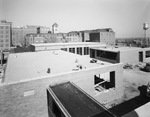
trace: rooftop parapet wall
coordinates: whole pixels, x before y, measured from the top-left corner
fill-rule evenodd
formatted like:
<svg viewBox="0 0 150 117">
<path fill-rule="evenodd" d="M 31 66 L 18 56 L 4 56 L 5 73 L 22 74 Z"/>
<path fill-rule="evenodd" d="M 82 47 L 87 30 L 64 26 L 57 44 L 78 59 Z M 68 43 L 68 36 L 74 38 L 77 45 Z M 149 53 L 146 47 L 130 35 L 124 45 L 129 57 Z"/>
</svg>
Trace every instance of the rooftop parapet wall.
<svg viewBox="0 0 150 117">
<path fill-rule="evenodd" d="M 67 73 L 45 77 L 38 78 L 30 81 L 30 80 L 22 82 L 6 84 L 2 84 L 0 87 L 0 116 L 3 117 L 11 117 L 9 116 L 18 117 L 34 117 L 32 116 L 40 117 L 44 115 L 46 116 L 49 114 L 47 113 L 46 88 L 50 85 L 51 85 L 67 81 L 70 81 L 74 83 L 82 89 L 87 93 L 100 102 L 113 100 L 119 98 L 123 95 L 123 78 L 122 76 L 123 72 L 122 68 L 122 64 L 115 64 L 111 65 L 105 65 L 107 66 L 93 68 Z M 111 90 L 107 92 L 99 94 L 100 95 L 95 96 L 94 89 L 94 75 L 106 72 L 110 72 L 111 71 L 115 71 L 115 76 L 116 78 L 115 83 L 116 85 L 115 90 L 111 91 Z"/>
</svg>

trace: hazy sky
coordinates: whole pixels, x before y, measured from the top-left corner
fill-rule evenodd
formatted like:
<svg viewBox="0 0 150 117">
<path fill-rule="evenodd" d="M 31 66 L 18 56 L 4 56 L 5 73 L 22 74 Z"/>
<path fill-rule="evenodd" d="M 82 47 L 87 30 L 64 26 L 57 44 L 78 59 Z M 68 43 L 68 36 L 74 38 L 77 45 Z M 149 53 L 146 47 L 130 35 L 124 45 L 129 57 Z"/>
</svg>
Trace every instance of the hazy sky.
<svg viewBox="0 0 150 117">
<path fill-rule="evenodd" d="M 76 30 L 84 30 L 89 29 L 106 28 L 111 27 L 116 33 L 116 37 L 142 37 L 143 35 L 143 23 L 147 21 L 150 25 L 150 0 L 0 0 L 4 2 L 0 5 L 1 9 L 3 7 L 4 20 L 5 19 L 12 22 L 13 22 L 13 26 L 34 25 L 39 25 L 50 26 L 55 22 L 57 22 L 59 26 L 59 31 L 62 32 L 66 32 Z M 147 31 L 150 37 L 150 29 Z"/>
</svg>

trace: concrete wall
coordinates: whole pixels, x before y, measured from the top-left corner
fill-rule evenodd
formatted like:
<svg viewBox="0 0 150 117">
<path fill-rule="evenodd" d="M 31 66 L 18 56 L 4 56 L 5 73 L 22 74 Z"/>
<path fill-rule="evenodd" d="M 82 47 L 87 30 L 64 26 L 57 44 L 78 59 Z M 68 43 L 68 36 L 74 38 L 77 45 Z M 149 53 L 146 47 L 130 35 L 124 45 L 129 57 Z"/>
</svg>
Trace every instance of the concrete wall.
<svg viewBox="0 0 150 117">
<path fill-rule="evenodd" d="M 143 52 L 143 62 L 150 62 L 150 57 L 146 58 L 146 51 L 150 51 L 150 48 L 140 48 L 136 50 L 133 50 L 129 51 L 131 50 L 127 51 L 121 51 L 120 54 L 120 62 L 134 64 L 132 65 L 137 64 L 139 63 L 139 52 Z"/>
<path fill-rule="evenodd" d="M 150 48 L 144 48 L 142 49 L 143 53 L 143 61 L 146 62 L 150 62 L 150 57 L 147 57 L 146 59 L 146 51 L 150 51 Z"/>
<path fill-rule="evenodd" d="M 111 45 L 111 44 L 114 45 L 115 45 L 115 39 L 116 41 L 115 37 L 115 33 L 113 32 L 100 32 L 100 42 L 104 42 Z"/>
<path fill-rule="evenodd" d="M 123 95 L 123 75 L 122 77 L 123 72 L 122 68 L 122 64 L 112 64 L 114 65 L 109 65 L 96 68 L 78 71 L 59 75 L 52 76 L 45 78 L 41 78 L 29 81 L 22 82 L 10 84 L 2 84 L 0 87 L 0 117 L 47 117 L 48 113 L 47 112 L 47 100 L 46 89 L 49 85 L 53 85 L 57 83 L 68 81 L 74 82 L 75 84 L 85 91 L 90 95 L 100 102 L 110 101 L 119 98 Z M 111 71 L 115 71 L 116 82 L 116 86 L 114 90 L 112 90 L 95 95 L 94 90 L 95 92 L 94 85 L 94 75 L 106 72 L 110 72 Z"/>
<path fill-rule="evenodd" d="M 124 64 L 128 63 L 131 64 L 135 64 L 139 63 L 139 51 L 135 50 L 131 50 L 133 51 L 121 51 L 120 54 L 120 62 L 123 62 Z"/>
<path fill-rule="evenodd" d="M 59 44 L 55 45 L 51 44 L 53 45 L 45 45 L 39 46 L 35 46 L 35 51 L 39 51 L 52 50 L 60 50 L 62 48 L 70 48 L 83 47 L 103 47 L 106 45 L 102 43 L 92 44 L 89 43 L 88 45 L 88 41 L 87 43 L 79 44 L 78 43 L 70 44 L 68 43 L 64 45 L 57 45 Z"/>
</svg>

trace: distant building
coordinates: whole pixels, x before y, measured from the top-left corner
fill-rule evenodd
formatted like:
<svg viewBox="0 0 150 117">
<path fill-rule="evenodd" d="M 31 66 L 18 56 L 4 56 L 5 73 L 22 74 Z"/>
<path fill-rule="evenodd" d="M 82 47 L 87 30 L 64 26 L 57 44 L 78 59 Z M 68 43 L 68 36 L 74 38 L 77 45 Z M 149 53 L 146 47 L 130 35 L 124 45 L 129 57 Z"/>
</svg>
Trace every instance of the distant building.
<svg viewBox="0 0 150 117">
<path fill-rule="evenodd" d="M 112 45 L 113 44 L 114 46 L 115 42 L 115 32 L 110 28 L 105 28 L 107 29 L 102 29 L 88 30 L 80 31 L 81 33 L 82 38 L 82 42 L 103 42 L 107 44 Z"/>
<path fill-rule="evenodd" d="M 56 39 L 57 37 L 57 42 L 60 43 L 67 43 L 68 41 L 69 40 L 65 37 L 67 37 L 67 33 L 55 33 Z"/>
<path fill-rule="evenodd" d="M 51 43 L 60 43 L 77 42 L 103 42 L 109 45 L 114 45 L 115 43 L 115 33 L 111 28 L 103 29 L 90 30 L 78 31 L 73 31 L 66 33 L 58 33 L 57 27 L 54 24 L 52 34 L 49 27 L 29 25 L 25 26 L 27 27 L 21 27 L 13 28 L 12 31 L 13 31 L 12 34 L 13 38 L 12 39 L 13 45 L 18 45 L 19 43 L 21 44 L 25 42 L 26 40 L 24 39 L 31 40 L 28 38 L 32 38 L 36 37 L 31 35 L 37 35 L 37 29 L 39 29 L 38 32 L 39 33 L 43 35 L 48 35 L 52 38 L 53 37 L 52 41 L 47 40 L 47 37 L 46 40 L 48 41 L 43 41 L 43 44 L 44 42 Z M 37 43 L 34 41 L 28 41 L 32 44 L 33 43 Z M 39 38 L 43 38 L 43 36 L 42 36 Z M 40 42 L 41 44 L 42 42 L 42 41 Z"/>
<path fill-rule="evenodd" d="M 72 31 L 68 33 L 67 32 L 67 37 L 66 37 L 69 43 L 70 42 L 82 42 L 82 37 L 80 36 L 80 32 L 76 31 Z"/>
<path fill-rule="evenodd" d="M 57 39 L 58 37 L 60 41 L 58 42 L 101 42 L 105 43 L 109 45 L 115 45 L 115 41 L 116 41 L 115 37 L 115 33 L 111 28 L 108 28 L 104 29 L 98 29 L 92 30 L 76 31 L 72 31 L 65 34 L 65 35 L 61 33 L 57 33 Z"/>
<path fill-rule="evenodd" d="M 57 39 L 55 34 L 45 33 L 35 34 L 37 33 L 29 33 L 31 34 L 26 34 L 25 41 L 25 42 L 27 45 L 31 44 L 44 43 L 53 43 L 57 42 Z"/>
<path fill-rule="evenodd" d="M 30 33 L 34 34 L 37 34 L 37 28 L 41 27 L 40 28 L 40 33 L 48 33 L 50 31 L 50 27 L 41 26 L 31 25 L 26 25 L 28 26 L 18 27 L 13 27 L 12 30 L 12 41 L 14 46 L 26 43 L 25 40 L 26 42 L 25 38 L 26 40 L 26 34 L 32 34 Z"/>
<path fill-rule="evenodd" d="M 11 33 L 12 33 L 11 29 L 12 23 L 10 22 L 5 21 L 7 20 L 1 20 L 0 25 L 0 49 L 5 50 L 5 49 L 9 50 L 11 46 L 12 40 L 12 38 Z"/>
</svg>

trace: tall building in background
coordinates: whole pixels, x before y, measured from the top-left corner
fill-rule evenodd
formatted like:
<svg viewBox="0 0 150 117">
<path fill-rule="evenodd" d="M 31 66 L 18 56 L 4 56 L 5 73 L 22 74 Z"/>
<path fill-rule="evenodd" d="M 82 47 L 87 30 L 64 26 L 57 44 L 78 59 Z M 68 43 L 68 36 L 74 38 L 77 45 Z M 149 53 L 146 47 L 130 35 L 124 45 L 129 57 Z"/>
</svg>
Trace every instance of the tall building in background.
<svg viewBox="0 0 150 117">
<path fill-rule="evenodd" d="M 9 50 L 11 46 L 12 42 L 12 27 L 11 29 L 12 25 L 12 22 L 8 22 L 5 20 L 1 20 L 0 23 L 0 49 L 5 50 Z"/>
</svg>

